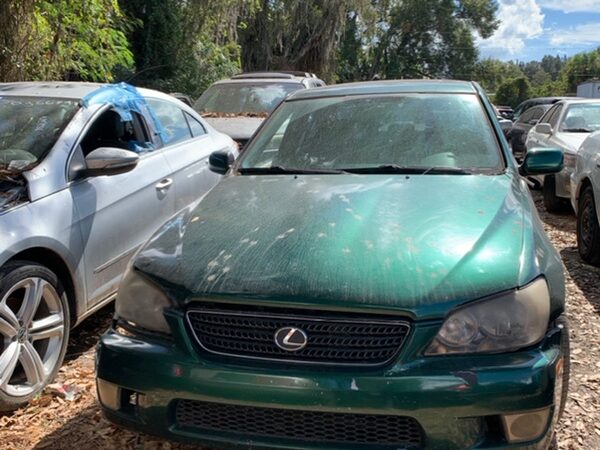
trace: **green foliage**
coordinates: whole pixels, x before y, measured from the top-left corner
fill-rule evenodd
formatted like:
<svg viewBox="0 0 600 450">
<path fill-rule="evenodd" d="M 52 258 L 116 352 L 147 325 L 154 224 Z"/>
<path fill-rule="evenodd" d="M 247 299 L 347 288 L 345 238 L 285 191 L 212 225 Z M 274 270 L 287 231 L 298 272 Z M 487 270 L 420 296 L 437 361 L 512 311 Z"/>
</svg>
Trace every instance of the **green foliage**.
<svg viewBox="0 0 600 450">
<path fill-rule="evenodd" d="M 523 101 L 531 97 L 532 91 L 529 80 L 524 76 L 513 78 L 505 81 L 499 85 L 494 96 L 494 102 L 499 105 L 508 105 L 514 108 Z"/>
<path fill-rule="evenodd" d="M 491 58 L 487 58 L 476 62 L 473 74 L 473 79 L 480 83 L 483 88 L 490 93 L 494 93 L 505 80 L 520 77 L 524 75 L 520 67 L 516 64 L 512 62 L 506 62 Z"/>
<path fill-rule="evenodd" d="M 196 98 L 210 83 L 240 71 L 240 48 L 237 42 L 238 18 L 240 14 L 249 14 L 254 10 L 255 0 L 225 0 L 218 2 L 204 0 L 122 0 L 122 7 L 128 17 L 139 22 L 139 26 L 130 31 L 129 36 L 136 62 L 135 72 L 122 74 L 123 78 L 137 84 L 169 92 L 183 92 Z M 243 28 L 244 24 L 240 22 L 239 26 Z"/>
<path fill-rule="evenodd" d="M 20 79 L 79 79 L 93 81 L 111 81 L 114 77 L 113 71 L 119 66 L 130 67 L 134 62 L 125 33 L 128 28 L 116 0 L 91 0 L 81 1 L 59 0 L 39 0 L 27 2 L 16 0 L 9 0 L 2 5 L 3 9 L 20 15 L 20 19 L 6 29 L 0 29 L 0 42 L 4 42 L 3 53 L 18 61 L 20 71 L 0 73 L 3 80 Z M 11 44 L 9 34 L 19 37 Z M 10 22 L 10 17 L 4 16 L 3 20 Z M 26 9 L 23 5 L 29 5 Z"/>
<path fill-rule="evenodd" d="M 465 1 L 443 0 L 434 1 L 407 0 L 401 1 L 387 1 L 373 2 L 378 6 L 380 20 L 375 45 L 370 51 L 371 61 L 370 76 L 377 74 L 385 78 L 397 78 L 448 77 L 471 79 L 478 54 L 474 39 L 474 32 L 486 38 L 499 26 L 495 16 L 498 4 L 491 0 L 469 0 Z"/>
<path fill-rule="evenodd" d="M 567 92 L 575 93 L 577 89 L 577 85 L 582 83 L 590 79 L 595 79 L 600 78 L 600 49 L 592 51 L 578 54 L 569 59 L 565 66 L 562 74 L 566 87 Z"/>
</svg>

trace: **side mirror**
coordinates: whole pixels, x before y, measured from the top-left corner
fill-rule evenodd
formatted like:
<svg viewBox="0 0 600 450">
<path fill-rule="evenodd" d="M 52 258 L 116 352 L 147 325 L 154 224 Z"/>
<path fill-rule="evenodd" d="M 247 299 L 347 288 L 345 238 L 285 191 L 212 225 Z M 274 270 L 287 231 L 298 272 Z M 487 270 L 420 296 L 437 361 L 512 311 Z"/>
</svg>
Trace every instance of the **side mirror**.
<svg viewBox="0 0 600 450">
<path fill-rule="evenodd" d="M 85 174 L 90 176 L 113 175 L 124 173 L 132 170 L 137 164 L 139 160 L 138 154 L 131 151 L 118 148 L 106 147 L 100 147 L 89 153 L 85 158 L 86 165 Z"/>
<path fill-rule="evenodd" d="M 557 148 L 533 148 L 527 151 L 523 162 L 519 169 L 519 173 L 522 175 L 529 175 L 548 174 L 560 172 L 563 167 L 563 162 L 564 158 L 563 151 Z"/>
<path fill-rule="evenodd" d="M 223 175 L 227 172 L 233 163 L 235 159 L 234 154 L 230 151 L 224 150 L 220 150 L 214 152 L 210 154 L 209 159 L 209 169 L 214 172 Z"/>
<path fill-rule="evenodd" d="M 552 128 L 550 124 L 546 123 L 538 123 L 535 127 L 534 129 L 536 133 L 547 135 L 551 135 L 552 133 Z"/>
</svg>

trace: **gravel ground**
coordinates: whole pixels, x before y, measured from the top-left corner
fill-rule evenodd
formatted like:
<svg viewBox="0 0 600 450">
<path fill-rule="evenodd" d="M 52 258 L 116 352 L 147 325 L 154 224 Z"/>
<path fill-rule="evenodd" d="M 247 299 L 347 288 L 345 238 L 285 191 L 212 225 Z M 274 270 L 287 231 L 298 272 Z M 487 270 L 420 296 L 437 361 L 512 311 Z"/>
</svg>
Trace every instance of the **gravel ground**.
<svg viewBox="0 0 600 450">
<path fill-rule="evenodd" d="M 193 448 L 122 430 L 115 428 L 103 419 L 96 402 L 94 379 L 94 347 L 100 333 L 109 326 L 113 307 L 108 307 L 96 314 L 73 332 L 67 358 L 60 372 L 58 382 L 71 386 L 75 391 L 73 400 L 69 401 L 49 389 L 34 402 L 21 410 L 0 417 L 0 449 L 58 449 L 84 447 L 96 449 L 189 449 Z M 600 449 L 600 340 L 597 335 L 600 328 L 600 270 L 582 263 L 576 250 L 575 221 L 572 215 L 559 216 L 546 214 L 542 207 L 540 194 L 534 191 L 534 197 L 547 232 L 563 259 L 566 269 L 568 297 L 567 309 L 571 328 L 572 366 L 571 384 L 565 414 L 558 429 L 559 445 L 560 449 Z"/>
</svg>

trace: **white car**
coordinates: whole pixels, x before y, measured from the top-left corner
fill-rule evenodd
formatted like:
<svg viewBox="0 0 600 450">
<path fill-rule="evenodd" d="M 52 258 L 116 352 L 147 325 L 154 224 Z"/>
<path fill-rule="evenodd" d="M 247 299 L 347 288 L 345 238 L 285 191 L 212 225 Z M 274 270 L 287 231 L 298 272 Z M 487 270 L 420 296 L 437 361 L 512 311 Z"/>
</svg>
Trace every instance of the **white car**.
<svg viewBox="0 0 600 450">
<path fill-rule="evenodd" d="M 600 209 L 600 133 L 592 133 L 584 142 L 580 148 L 577 157 L 575 170 L 571 176 L 571 203 L 577 214 L 577 238 L 579 252 L 583 260 L 593 265 L 600 266 L 600 217 L 598 213 Z"/>
<path fill-rule="evenodd" d="M 571 99 L 557 102 L 541 117 L 537 125 L 529 131 L 526 142 L 527 149 L 538 147 L 545 147 L 560 148 L 564 154 L 564 170 L 554 175 L 548 175 L 544 177 L 536 177 L 536 181 L 543 185 L 544 205 L 549 212 L 560 212 L 568 209 L 570 196 L 570 177 L 575 166 L 576 156 L 579 148 L 583 142 L 591 133 L 600 129 L 600 99 Z"/>
</svg>

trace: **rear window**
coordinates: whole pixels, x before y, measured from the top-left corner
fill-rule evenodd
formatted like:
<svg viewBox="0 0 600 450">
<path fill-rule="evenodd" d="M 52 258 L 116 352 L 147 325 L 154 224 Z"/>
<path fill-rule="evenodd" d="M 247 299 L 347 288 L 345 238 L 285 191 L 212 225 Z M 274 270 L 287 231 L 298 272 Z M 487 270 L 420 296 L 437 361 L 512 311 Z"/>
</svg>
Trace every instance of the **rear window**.
<svg viewBox="0 0 600 450">
<path fill-rule="evenodd" d="M 276 110 L 247 150 L 239 168 L 265 168 L 276 166 L 304 169 L 344 169 L 374 167 L 389 165 L 423 168 L 454 168 L 498 171 L 505 167 L 496 138 L 486 114 L 477 96 L 469 94 L 411 94 L 407 95 L 336 97 L 288 101 Z"/>
<path fill-rule="evenodd" d="M 304 87 L 299 83 L 231 83 L 229 84 L 217 84 L 212 86 L 204 92 L 194 105 L 194 109 L 206 117 L 216 116 L 243 115 L 265 117 L 289 94 Z"/>
</svg>

